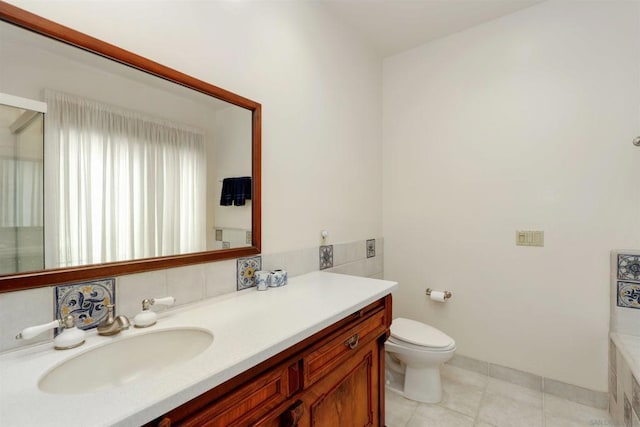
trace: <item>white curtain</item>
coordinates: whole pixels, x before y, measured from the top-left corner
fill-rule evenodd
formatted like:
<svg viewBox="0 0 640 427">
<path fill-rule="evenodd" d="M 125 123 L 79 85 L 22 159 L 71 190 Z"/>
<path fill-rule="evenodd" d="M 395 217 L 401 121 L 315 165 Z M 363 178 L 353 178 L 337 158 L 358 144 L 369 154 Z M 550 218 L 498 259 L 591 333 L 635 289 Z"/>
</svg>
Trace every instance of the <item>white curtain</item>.
<svg viewBox="0 0 640 427">
<path fill-rule="evenodd" d="M 22 160 L 11 158 L 0 158 L 0 227 L 37 227 L 43 224 L 42 211 L 42 202 L 43 166 L 42 161 L 34 160 Z"/>
<path fill-rule="evenodd" d="M 205 225 L 206 157 L 203 133 L 190 128 L 97 102 L 51 91 L 44 91 L 48 110 L 46 115 L 45 174 L 46 179 L 45 208 L 45 263 L 47 267 L 59 267 L 134 259 L 202 251 L 206 249 Z"/>
</svg>

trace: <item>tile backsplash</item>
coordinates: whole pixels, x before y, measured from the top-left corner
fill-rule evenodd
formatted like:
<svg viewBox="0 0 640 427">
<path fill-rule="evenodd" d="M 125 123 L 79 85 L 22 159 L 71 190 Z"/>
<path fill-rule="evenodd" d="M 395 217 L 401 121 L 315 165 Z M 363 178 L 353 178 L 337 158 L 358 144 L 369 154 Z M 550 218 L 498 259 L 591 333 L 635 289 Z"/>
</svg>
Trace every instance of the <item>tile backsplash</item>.
<svg viewBox="0 0 640 427">
<path fill-rule="evenodd" d="M 319 269 L 324 270 L 333 267 L 333 245 L 324 245 L 319 247 Z"/>
<path fill-rule="evenodd" d="M 176 300 L 174 307 L 233 292 L 239 289 L 239 260 L 233 259 L 215 262 L 121 276 L 115 278 L 111 288 L 107 285 L 105 289 L 99 287 L 113 279 L 104 279 L 87 282 L 5 293 L 0 294 L 0 352 L 53 339 L 53 332 L 45 333 L 28 341 L 19 341 L 14 338 L 19 331 L 29 326 L 50 322 L 61 307 L 67 307 L 70 311 L 78 309 L 78 317 L 87 322 L 86 327 L 94 327 L 101 319 L 97 309 L 98 303 L 87 300 L 103 297 L 103 302 L 117 300 L 116 313 L 125 315 L 131 318 L 141 310 L 142 299 L 172 295 Z M 383 278 L 383 238 L 375 238 L 375 256 L 368 258 L 367 244 L 366 240 L 331 245 L 331 266 L 327 266 L 323 271 L 377 278 Z M 283 269 L 287 270 L 289 278 L 319 270 L 319 246 L 310 248 L 262 255 L 248 258 L 261 260 L 253 268 L 268 270 Z M 169 310 L 173 307 L 153 306 L 153 311 Z M 78 301 L 70 296 L 74 291 Z M 81 293 L 83 302 L 77 305 Z"/>
<path fill-rule="evenodd" d="M 76 327 L 85 330 L 95 328 L 101 321 L 107 317 L 107 305 L 112 304 L 116 304 L 115 293 L 115 279 L 111 278 L 57 286 L 54 287 L 54 317 L 60 319 L 70 314 L 74 316 Z"/>
<path fill-rule="evenodd" d="M 237 259 L 237 290 L 241 290 L 255 286 L 255 272 L 262 269 L 262 260 L 261 256 L 256 256 L 252 257 L 242 258 Z"/>
<path fill-rule="evenodd" d="M 640 308 L 640 251 L 634 250 L 615 250 L 611 252 L 611 308 L 610 331 L 629 335 L 640 336 L 640 311 L 636 311 Z"/>
<path fill-rule="evenodd" d="M 618 279 L 625 280 L 640 281 L 640 255 L 622 254 L 617 254 L 617 275 Z"/>
</svg>

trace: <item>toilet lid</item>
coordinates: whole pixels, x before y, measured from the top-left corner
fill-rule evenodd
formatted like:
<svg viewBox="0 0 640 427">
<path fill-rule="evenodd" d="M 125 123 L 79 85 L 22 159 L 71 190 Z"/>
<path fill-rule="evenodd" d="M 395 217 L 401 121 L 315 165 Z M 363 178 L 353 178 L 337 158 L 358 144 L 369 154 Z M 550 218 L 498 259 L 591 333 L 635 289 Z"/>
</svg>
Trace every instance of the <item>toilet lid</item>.
<svg viewBox="0 0 640 427">
<path fill-rule="evenodd" d="M 403 318 L 397 318 L 392 321 L 391 330 L 391 336 L 402 341 L 421 346 L 435 348 L 451 347 L 455 343 L 453 339 L 439 330 L 433 327 L 417 321 Z"/>
</svg>

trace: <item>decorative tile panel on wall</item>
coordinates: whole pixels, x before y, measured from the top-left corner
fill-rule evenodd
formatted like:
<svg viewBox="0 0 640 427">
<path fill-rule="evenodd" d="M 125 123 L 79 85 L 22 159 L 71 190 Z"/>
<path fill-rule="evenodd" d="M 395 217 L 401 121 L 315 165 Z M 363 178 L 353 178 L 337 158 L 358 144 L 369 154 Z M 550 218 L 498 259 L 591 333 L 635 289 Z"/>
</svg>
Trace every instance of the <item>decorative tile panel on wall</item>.
<svg viewBox="0 0 640 427">
<path fill-rule="evenodd" d="M 62 285 L 54 287 L 54 313 L 56 318 L 59 319 L 71 314 L 76 320 L 76 326 L 81 329 L 88 329 L 95 328 L 101 321 L 107 317 L 107 305 L 111 304 L 115 304 L 115 278 L 106 279 L 70 284 Z"/>
<path fill-rule="evenodd" d="M 375 239 L 370 239 L 366 241 L 367 257 L 367 258 L 371 258 L 376 256 L 376 254 Z"/>
<path fill-rule="evenodd" d="M 616 284 L 616 305 L 620 307 L 640 309 L 640 255 L 633 254 L 617 253 L 616 272 L 616 276 L 618 280 Z"/>
<path fill-rule="evenodd" d="M 640 283 L 626 282 L 617 282 L 617 306 L 622 307 L 640 309 Z"/>
<path fill-rule="evenodd" d="M 325 246 L 320 246 L 319 251 L 319 269 L 324 270 L 333 267 L 333 245 L 323 245 Z"/>
<path fill-rule="evenodd" d="M 255 285 L 255 281 L 254 272 L 261 270 L 261 265 L 262 263 L 261 256 L 254 256 L 256 257 L 240 258 L 237 261 L 237 290 L 241 290 L 256 286 Z"/>
<path fill-rule="evenodd" d="M 640 281 L 640 255 L 618 254 L 618 279 L 623 280 Z"/>
</svg>

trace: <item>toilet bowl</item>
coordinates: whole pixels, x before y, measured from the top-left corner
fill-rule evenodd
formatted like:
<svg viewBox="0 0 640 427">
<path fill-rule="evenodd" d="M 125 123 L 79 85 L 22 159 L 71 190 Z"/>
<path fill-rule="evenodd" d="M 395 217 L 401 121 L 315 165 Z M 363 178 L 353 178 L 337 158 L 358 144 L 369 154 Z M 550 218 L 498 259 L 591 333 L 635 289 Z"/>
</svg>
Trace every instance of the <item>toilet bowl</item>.
<svg viewBox="0 0 640 427">
<path fill-rule="evenodd" d="M 440 365 L 451 359 L 456 349 L 454 340 L 439 330 L 423 323 L 403 318 L 398 318 L 393 320 L 391 327 L 391 337 L 385 342 L 386 360 L 386 372 L 387 386 L 393 390 L 412 400 L 428 403 L 438 403 L 442 398 L 442 389 L 440 371 Z"/>
</svg>

